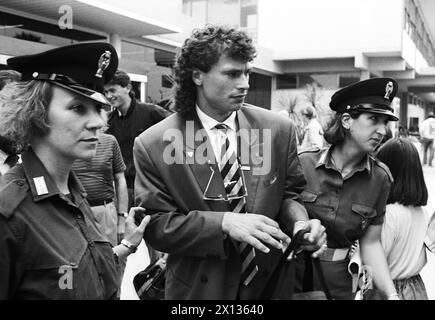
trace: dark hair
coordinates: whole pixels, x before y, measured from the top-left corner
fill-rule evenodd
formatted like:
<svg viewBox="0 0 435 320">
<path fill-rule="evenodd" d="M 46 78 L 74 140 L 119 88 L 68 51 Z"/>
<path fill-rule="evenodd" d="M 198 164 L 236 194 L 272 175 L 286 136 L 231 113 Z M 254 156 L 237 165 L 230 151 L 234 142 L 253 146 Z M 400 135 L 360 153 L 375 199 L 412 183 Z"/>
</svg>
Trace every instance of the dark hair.
<svg viewBox="0 0 435 320">
<path fill-rule="evenodd" d="M 130 84 L 131 84 L 131 80 L 127 73 L 121 70 L 117 70 L 112 78 L 106 85 L 106 86 L 111 85 L 118 85 L 125 88 L 126 87 Z M 129 95 L 132 99 L 134 99 L 135 95 L 133 90 L 130 90 Z"/>
<path fill-rule="evenodd" d="M 332 120 L 328 123 L 327 128 L 324 133 L 324 138 L 329 144 L 337 146 L 341 145 L 345 141 L 346 135 L 347 130 L 343 127 L 341 121 L 343 113 L 336 113 Z M 351 118 L 356 119 L 360 116 L 362 112 L 355 110 L 347 112 L 351 117 Z"/>
<path fill-rule="evenodd" d="M 251 39 L 246 33 L 229 27 L 209 25 L 204 28 L 194 30 L 191 37 L 186 39 L 182 47 L 177 56 L 177 60 L 175 66 L 175 106 L 175 110 L 184 116 L 190 113 L 194 110 L 196 98 L 196 86 L 192 79 L 193 68 L 196 68 L 204 72 L 209 72 L 213 65 L 217 63 L 222 55 L 224 54 L 233 59 L 245 62 L 250 62 L 255 58 L 256 52 Z"/>
<path fill-rule="evenodd" d="M 404 205 L 423 206 L 427 205 L 428 193 L 418 152 L 416 148 L 412 142 L 406 138 L 395 138 L 387 141 L 380 149 L 377 155 L 378 159 L 386 164 L 389 168 L 394 180 L 387 203 L 393 203 L 397 202 Z"/>
<path fill-rule="evenodd" d="M 0 70 L 0 90 L 2 90 L 7 83 L 11 82 L 15 82 L 20 81 L 21 77 L 21 74 L 18 72 L 14 70 Z"/>
<path fill-rule="evenodd" d="M 129 77 L 127 73 L 121 70 L 117 70 L 112 78 L 106 85 L 119 85 L 123 87 L 125 87 L 129 84 L 131 83 L 130 77 Z"/>
</svg>

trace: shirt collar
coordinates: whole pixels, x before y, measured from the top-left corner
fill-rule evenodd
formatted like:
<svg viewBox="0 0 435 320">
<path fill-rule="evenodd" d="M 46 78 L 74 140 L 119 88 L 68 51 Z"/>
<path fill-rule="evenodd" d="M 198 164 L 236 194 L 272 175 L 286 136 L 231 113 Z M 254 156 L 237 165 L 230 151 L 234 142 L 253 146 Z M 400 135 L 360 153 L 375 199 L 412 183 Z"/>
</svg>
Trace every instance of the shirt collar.
<svg viewBox="0 0 435 320">
<path fill-rule="evenodd" d="M 331 159 L 331 154 L 334 146 L 330 146 L 330 147 L 323 150 L 317 163 L 316 168 L 317 168 L 323 165 L 325 168 L 330 169 L 335 169 L 335 167 Z M 367 170 L 368 173 L 371 174 L 372 165 L 370 159 L 370 158 L 367 154 L 360 163 L 354 168 L 353 172 Z"/>
<path fill-rule="evenodd" d="M 33 198 L 35 202 L 55 195 L 59 195 L 63 196 L 47 171 L 44 165 L 34 152 L 31 147 L 22 154 L 22 163 L 26 177 L 32 193 Z M 74 173 L 71 170 L 68 180 L 68 184 L 72 193 L 76 194 L 77 192 L 83 199 L 87 195 L 83 187 Z M 38 188 L 36 185 L 38 182 Z"/>
<path fill-rule="evenodd" d="M 236 112 L 232 112 L 232 113 L 225 121 L 221 122 L 219 122 L 214 119 L 206 114 L 196 105 L 196 110 L 198 117 L 202 124 L 204 128 L 208 131 L 213 129 L 217 124 L 222 123 L 226 125 L 231 129 L 235 131 L 236 131 Z"/>
<path fill-rule="evenodd" d="M 2 150 L 0 148 L 0 165 L 4 164 L 9 155 L 10 154 L 8 154 Z"/>
<path fill-rule="evenodd" d="M 119 117 L 121 118 L 125 118 L 129 117 L 129 115 L 133 112 L 133 108 L 134 109 L 136 105 L 136 101 L 135 98 L 131 98 L 131 102 L 126 114 L 125 115 L 124 117 L 121 112 L 116 107 L 116 111 Z"/>
</svg>

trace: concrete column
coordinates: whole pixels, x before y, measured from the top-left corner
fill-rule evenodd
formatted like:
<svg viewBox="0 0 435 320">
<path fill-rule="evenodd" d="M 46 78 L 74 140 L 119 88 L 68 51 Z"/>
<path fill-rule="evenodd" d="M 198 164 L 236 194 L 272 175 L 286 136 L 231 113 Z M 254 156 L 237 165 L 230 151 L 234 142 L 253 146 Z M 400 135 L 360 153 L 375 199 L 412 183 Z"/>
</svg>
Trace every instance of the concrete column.
<svg viewBox="0 0 435 320">
<path fill-rule="evenodd" d="M 400 97 L 400 105 L 399 122 L 400 124 L 406 126 L 409 130 L 408 125 L 408 92 L 403 92 Z"/>
<path fill-rule="evenodd" d="M 114 47 L 118 55 L 118 58 L 121 58 L 121 37 L 117 34 L 110 34 L 109 39 L 110 44 Z"/>
<path fill-rule="evenodd" d="M 365 80 L 370 79 L 370 72 L 365 70 L 362 70 L 361 73 L 360 77 L 360 81 L 361 81 Z"/>
</svg>

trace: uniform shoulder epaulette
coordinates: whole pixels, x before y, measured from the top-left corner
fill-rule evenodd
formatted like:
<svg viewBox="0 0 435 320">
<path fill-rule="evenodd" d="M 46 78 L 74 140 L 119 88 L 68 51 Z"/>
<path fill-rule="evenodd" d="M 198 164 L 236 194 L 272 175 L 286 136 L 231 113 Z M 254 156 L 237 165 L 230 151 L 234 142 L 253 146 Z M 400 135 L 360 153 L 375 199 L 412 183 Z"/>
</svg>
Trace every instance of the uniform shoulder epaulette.
<svg viewBox="0 0 435 320">
<path fill-rule="evenodd" d="M 385 171 L 390 180 L 391 183 L 392 181 L 393 183 L 394 179 L 387 165 L 380 161 L 380 160 L 373 156 L 370 156 L 370 157 L 373 161 L 374 164 L 378 166 Z"/>
<path fill-rule="evenodd" d="M 28 189 L 29 188 L 24 179 L 16 179 L 7 183 L 0 191 L 0 214 L 7 218 L 9 218 L 13 214 L 15 210 L 22 201 L 26 197 Z"/>
<path fill-rule="evenodd" d="M 313 148 L 309 148 L 298 151 L 298 155 L 300 155 L 306 153 L 312 153 L 319 152 L 321 149 L 318 147 L 311 147 Z"/>
</svg>

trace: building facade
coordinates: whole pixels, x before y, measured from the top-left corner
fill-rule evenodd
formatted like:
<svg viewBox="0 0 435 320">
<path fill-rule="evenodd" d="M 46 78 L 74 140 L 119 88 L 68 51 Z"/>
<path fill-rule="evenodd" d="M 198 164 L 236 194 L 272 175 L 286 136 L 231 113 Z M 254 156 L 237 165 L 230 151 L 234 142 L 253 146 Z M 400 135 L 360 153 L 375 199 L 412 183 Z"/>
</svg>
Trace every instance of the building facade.
<svg viewBox="0 0 435 320">
<path fill-rule="evenodd" d="M 277 0 L 125 0 L 121 2 L 117 0 L 32 0 L 3 0 L 0 4 L 0 68 L 4 67 L 7 58 L 14 55 L 35 53 L 55 46 L 84 41 L 108 41 L 114 45 L 120 56 L 120 68 L 128 72 L 134 81 L 134 89 L 142 101 L 157 102 L 171 97 L 172 72 L 176 51 L 194 28 L 210 23 L 225 24 L 243 29 L 251 35 L 257 45 L 258 55 L 255 61 L 247 102 L 277 111 L 284 109 L 297 110 L 308 104 L 314 105 L 323 119 L 327 122 L 329 112 L 328 105 L 330 97 L 337 89 L 360 80 L 376 77 L 394 77 L 399 83 L 399 96 L 393 103 L 401 124 L 416 132 L 419 125 L 429 112 L 434 110 L 435 100 L 435 18 L 435 3 L 431 0 L 309 0 L 299 1 Z"/>
</svg>

